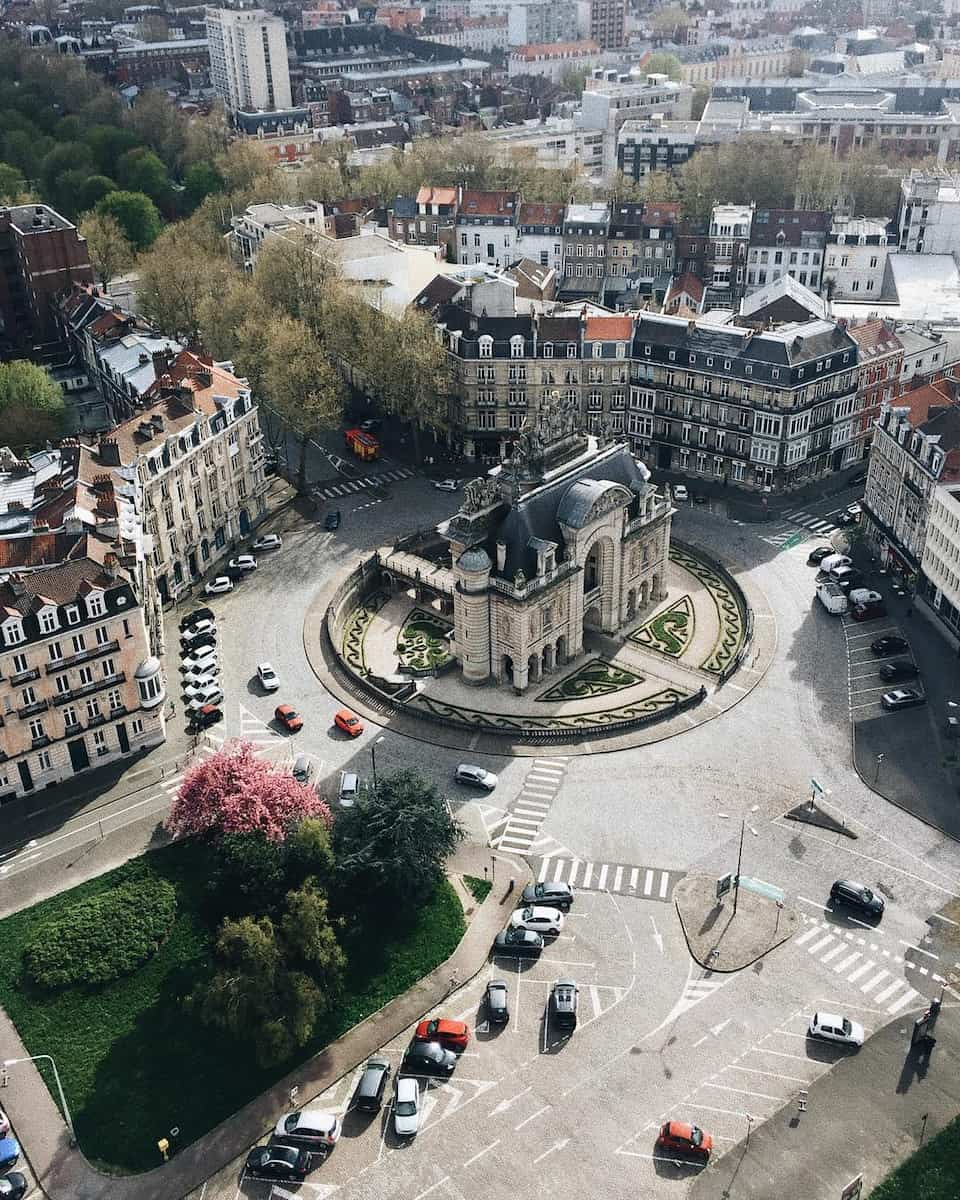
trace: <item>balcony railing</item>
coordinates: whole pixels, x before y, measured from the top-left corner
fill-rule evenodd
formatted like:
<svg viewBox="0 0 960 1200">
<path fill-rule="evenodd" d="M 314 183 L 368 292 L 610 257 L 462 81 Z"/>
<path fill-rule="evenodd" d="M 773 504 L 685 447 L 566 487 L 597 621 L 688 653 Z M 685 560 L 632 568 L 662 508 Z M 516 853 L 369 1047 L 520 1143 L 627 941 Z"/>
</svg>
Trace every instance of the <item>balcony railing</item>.
<svg viewBox="0 0 960 1200">
<path fill-rule="evenodd" d="M 39 678 L 40 674 L 39 668 L 30 668 L 26 670 L 10 676 L 8 681 L 14 685 L 19 685 L 30 682 Z"/>
<path fill-rule="evenodd" d="M 49 702 L 45 697 L 17 709 L 17 715 L 22 719 L 41 712 L 46 711 L 49 706 Z"/>
<path fill-rule="evenodd" d="M 125 672 L 117 672 L 112 675 L 80 685 L 64 693 L 58 693 L 53 699 L 53 704 L 58 707 L 72 700 L 76 700 L 95 693 L 112 686 L 125 682 Z"/>
<path fill-rule="evenodd" d="M 50 663 L 46 664 L 45 669 L 48 675 L 118 651 L 119 647 L 118 641 L 114 639 L 108 642 L 77 653 L 69 657 L 62 658 Z"/>
</svg>

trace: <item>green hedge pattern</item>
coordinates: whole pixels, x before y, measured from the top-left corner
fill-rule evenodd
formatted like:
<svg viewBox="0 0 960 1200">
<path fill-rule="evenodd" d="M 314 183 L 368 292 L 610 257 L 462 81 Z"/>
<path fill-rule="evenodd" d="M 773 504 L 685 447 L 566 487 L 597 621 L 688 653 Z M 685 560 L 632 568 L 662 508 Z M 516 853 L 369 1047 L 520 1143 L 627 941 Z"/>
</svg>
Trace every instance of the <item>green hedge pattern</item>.
<svg viewBox="0 0 960 1200">
<path fill-rule="evenodd" d="M 640 645 L 677 658 L 681 657 L 691 642 L 695 628 L 695 609 L 690 595 L 684 595 L 667 608 L 650 618 L 630 635 L 630 640 Z"/>
<path fill-rule="evenodd" d="M 577 700 L 606 695 L 635 686 L 645 681 L 643 677 L 598 657 L 589 663 L 585 664 L 537 697 L 537 701 Z"/>
<path fill-rule="evenodd" d="M 714 674 L 721 674 L 732 661 L 743 643 L 745 636 L 745 625 L 744 616 L 737 598 L 725 580 L 708 563 L 673 544 L 670 551 L 670 558 L 696 577 L 711 595 L 717 611 L 720 624 L 720 631 L 717 641 L 707 658 L 700 664 L 700 668 Z"/>
<path fill-rule="evenodd" d="M 405 621 L 397 642 L 397 654 L 401 665 L 417 669 L 427 669 L 440 666 L 448 662 L 451 656 L 446 636 L 452 626 L 434 614 L 415 607 Z"/>
</svg>

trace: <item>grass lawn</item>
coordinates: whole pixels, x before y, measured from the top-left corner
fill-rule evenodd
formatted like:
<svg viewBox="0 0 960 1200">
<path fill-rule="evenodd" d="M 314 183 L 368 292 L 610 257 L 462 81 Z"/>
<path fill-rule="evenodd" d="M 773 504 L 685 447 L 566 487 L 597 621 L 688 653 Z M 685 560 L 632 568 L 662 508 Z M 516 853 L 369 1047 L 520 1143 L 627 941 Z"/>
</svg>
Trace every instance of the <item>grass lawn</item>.
<svg viewBox="0 0 960 1200">
<path fill-rule="evenodd" d="M 492 883 L 488 880 L 466 875 L 463 878 L 465 884 L 475 900 L 479 903 L 483 902 L 492 889 Z"/>
<path fill-rule="evenodd" d="M 870 1200 L 956 1200 L 960 1178 L 960 1119 L 958 1117 L 897 1168 L 870 1193 Z"/>
<path fill-rule="evenodd" d="M 56 1060 L 81 1146 L 90 1159 L 108 1171 L 137 1172 L 159 1164 L 156 1140 L 178 1125 L 180 1147 L 202 1135 L 292 1068 L 300 1058 L 265 1071 L 233 1039 L 185 1017 L 180 1002 L 210 965 L 213 930 L 204 923 L 204 882 L 208 874 L 208 852 L 200 845 L 185 841 L 153 853 L 0 922 L 0 1001 L 17 1027 L 29 1053 L 49 1053 Z M 148 873 L 168 879 L 177 890 L 178 915 L 158 955 L 131 975 L 101 986 L 71 987 L 54 993 L 35 988 L 22 976 L 22 952 L 38 923 L 58 913 L 79 898 L 101 892 Z M 301 1057 L 309 1057 L 433 969 L 454 950 L 464 931 L 463 909 L 453 889 L 444 879 L 429 902 L 419 907 L 406 927 L 372 935 L 354 925 L 342 940 L 349 961 L 344 992 Z"/>
</svg>

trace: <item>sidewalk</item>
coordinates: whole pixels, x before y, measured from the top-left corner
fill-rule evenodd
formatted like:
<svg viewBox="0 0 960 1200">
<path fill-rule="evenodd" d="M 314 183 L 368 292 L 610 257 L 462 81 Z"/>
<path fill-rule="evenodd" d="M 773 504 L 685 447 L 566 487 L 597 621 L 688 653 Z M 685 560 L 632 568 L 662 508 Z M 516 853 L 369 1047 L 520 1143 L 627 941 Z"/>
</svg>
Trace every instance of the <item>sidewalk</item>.
<svg viewBox="0 0 960 1200">
<path fill-rule="evenodd" d="M 862 1172 L 864 1198 L 897 1165 L 917 1149 L 926 1113 L 925 1136 L 928 1140 L 954 1118 L 960 1108 L 960 1074 L 954 1069 L 960 1049 L 960 1006 L 945 1004 L 935 1029 L 937 1043 L 927 1065 L 908 1050 L 915 1012 L 899 1017 L 874 1036 L 857 1054 L 838 1053 L 839 1063 L 809 1087 L 805 1113 L 794 1103 L 788 1104 L 700 1174 L 688 1192 L 690 1200 L 712 1200 L 728 1194 L 738 1200 L 837 1200 L 843 1188 Z"/>
<path fill-rule="evenodd" d="M 763 494 L 748 491 L 708 478 L 692 478 L 688 473 L 655 469 L 656 481 L 659 486 L 684 484 L 691 494 L 725 501 L 729 518 L 751 523 L 777 520 L 780 513 L 787 509 L 795 509 L 809 503 L 848 493 L 853 489 L 862 490 L 862 483 L 854 485 L 848 481 L 862 472 L 865 466 L 861 463 L 850 468 L 841 475 L 818 481 L 788 492 Z"/>
<path fill-rule="evenodd" d="M 306 1061 L 226 1121 L 175 1155 L 168 1163 L 140 1176 L 112 1177 L 98 1173 L 77 1148 L 70 1148 L 67 1127 L 37 1070 L 30 1063 L 11 1068 L 10 1085 L 3 1095 L 4 1105 L 44 1195 L 51 1200 L 178 1200 L 201 1187 L 204 1181 L 245 1152 L 271 1129 L 281 1113 L 289 1108 L 289 1088 L 298 1086 L 301 1107 L 362 1062 L 381 1046 L 441 1003 L 453 988 L 465 984 L 485 966 L 494 938 L 506 921 L 510 908 L 504 902 L 508 878 L 515 877 L 514 898 L 531 878 L 523 860 L 497 854 L 497 883 L 482 905 L 474 907 L 466 933 L 452 956 L 415 986 L 371 1016 L 313 1058 Z M 449 876 L 468 874 L 482 878 L 492 856 L 488 847 L 471 843 L 461 846 L 448 865 Z M 27 1053 L 7 1015 L 0 1009 L 0 1059 L 25 1057 Z"/>
</svg>

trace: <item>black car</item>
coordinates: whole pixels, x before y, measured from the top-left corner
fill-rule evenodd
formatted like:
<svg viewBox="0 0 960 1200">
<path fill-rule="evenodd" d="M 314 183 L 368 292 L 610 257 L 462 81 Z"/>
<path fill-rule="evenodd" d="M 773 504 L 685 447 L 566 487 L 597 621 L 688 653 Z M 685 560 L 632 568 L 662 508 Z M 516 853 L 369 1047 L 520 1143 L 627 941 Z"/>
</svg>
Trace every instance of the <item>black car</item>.
<svg viewBox="0 0 960 1200">
<path fill-rule="evenodd" d="M 203 706 L 192 715 L 189 724 L 190 729 L 197 732 L 204 730 L 223 720 L 223 711 L 215 705 L 209 704 Z"/>
<path fill-rule="evenodd" d="M 215 632 L 211 631 L 204 633 L 198 634 L 193 637 L 181 637 L 181 650 L 184 655 L 191 654 L 197 649 L 207 646 L 216 646 L 217 642 L 217 638 Z"/>
<path fill-rule="evenodd" d="M 902 637 L 894 635 L 887 635 L 873 641 L 870 646 L 871 651 L 878 656 L 888 656 L 908 651 L 909 647 L 907 640 Z"/>
<path fill-rule="evenodd" d="M 867 477 L 867 470 L 860 470 L 853 474 L 847 481 L 847 485 L 850 487 L 856 487 L 865 484 Z"/>
<path fill-rule="evenodd" d="M 503 1025 L 509 1021 L 508 993 L 508 985 L 504 979 L 493 979 L 488 982 L 484 994 L 484 1006 L 490 1024 Z"/>
<path fill-rule="evenodd" d="M 326 515 L 324 522 L 324 527 L 326 531 L 335 531 L 340 528 L 341 520 L 341 511 L 338 509 L 330 512 Z"/>
<path fill-rule="evenodd" d="M 891 682 L 916 678 L 919 674 L 919 669 L 916 664 L 908 660 L 898 660 L 896 661 L 882 664 L 879 669 L 879 675 L 884 681 Z"/>
<path fill-rule="evenodd" d="M 28 1190 L 28 1182 L 25 1176 L 19 1172 L 13 1171 L 0 1178 L 0 1200 L 22 1200 Z"/>
<path fill-rule="evenodd" d="M 883 897 L 879 896 L 868 887 L 860 883 L 847 880 L 838 880 L 831 886 L 830 897 L 835 906 L 840 904 L 853 908 L 871 917 L 878 917 L 883 914 L 885 905 Z"/>
<path fill-rule="evenodd" d="M 246 1175 L 270 1180 L 293 1181 L 302 1181 L 312 1169 L 314 1164 L 314 1155 L 308 1150 L 281 1144 L 273 1144 L 254 1148 L 248 1155 L 245 1166 Z"/>
<path fill-rule="evenodd" d="M 578 998 L 578 987 L 572 979 L 561 979 L 556 981 L 550 993 L 549 1010 L 549 1021 L 555 1028 L 572 1031 L 576 1028 L 577 1022 Z"/>
<path fill-rule="evenodd" d="M 522 895 L 522 906 L 537 905 L 568 911 L 573 902 L 574 896 L 572 885 L 565 882 L 548 882 L 533 883 L 524 888 Z"/>
<path fill-rule="evenodd" d="M 215 621 L 215 613 L 208 607 L 202 607 L 186 615 L 180 622 L 179 628 L 182 632 L 189 627 L 201 621 L 206 620 Z"/>
<path fill-rule="evenodd" d="M 404 1060 L 404 1070 L 411 1073 L 426 1072 L 442 1075 L 451 1075 L 457 1064 L 457 1055 L 452 1051 L 446 1049 L 437 1042 L 425 1042 L 414 1040 L 409 1045 Z"/>
<path fill-rule="evenodd" d="M 833 547 L 827 546 L 820 546 L 813 549 L 808 556 L 807 561 L 808 565 L 814 565 L 819 566 L 824 559 L 836 552 Z"/>
<path fill-rule="evenodd" d="M 391 1073 L 390 1063 L 384 1059 L 372 1058 L 367 1062 L 353 1097 L 353 1107 L 364 1111 L 377 1112 L 381 1108 L 386 1085 Z"/>
<path fill-rule="evenodd" d="M 537 955 L 543 950 L 544 942 L 541 934 L 534 931 L 511 927 L 500 932 L 496 937 L 494 944 L 494 953 L 504 955 Z"/>
</svg>

